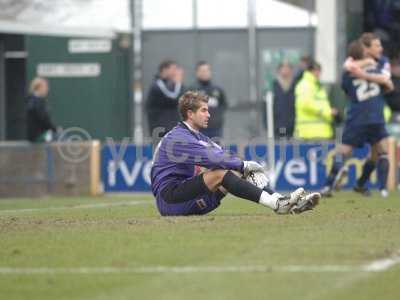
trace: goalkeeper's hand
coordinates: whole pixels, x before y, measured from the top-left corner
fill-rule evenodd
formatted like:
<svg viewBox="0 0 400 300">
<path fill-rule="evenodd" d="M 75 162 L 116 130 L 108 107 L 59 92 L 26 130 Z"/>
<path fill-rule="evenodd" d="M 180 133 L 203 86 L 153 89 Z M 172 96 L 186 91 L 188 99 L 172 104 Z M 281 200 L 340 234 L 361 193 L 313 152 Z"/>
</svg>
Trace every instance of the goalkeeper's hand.
<svg viewBox="0 0 400 300">
<path fill-rule="evenodd" d="M 260 188 L 261 189 L 269 185 L 269 180 L 267 176 L 264 172 L 252 172 L 246 177 L 244 177 L 245 180 Z"/>
<path fill-rule="evenodd" d="M 250 173 L 248 172 L 263 172 L 265 171 L 263 166 L 258 163 L 254 161 L 243 161 L 243 172 L 244 176 L 246 176 Z"/>
</svg>

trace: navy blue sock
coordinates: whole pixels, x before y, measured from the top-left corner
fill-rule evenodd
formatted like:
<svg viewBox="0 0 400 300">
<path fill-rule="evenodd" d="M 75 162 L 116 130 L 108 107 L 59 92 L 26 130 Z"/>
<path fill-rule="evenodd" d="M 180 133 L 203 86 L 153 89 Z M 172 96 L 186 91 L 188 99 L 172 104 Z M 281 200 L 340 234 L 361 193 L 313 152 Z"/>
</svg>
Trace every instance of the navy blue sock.
<svg viewBox="0 0 400 300">
<path fill-rule="evenodd" d="M 387 183 L 388 174 L 389 168 L 389 162 L 386 154 L 384 154 L 379 156 L 377 164 L 377 165 L 378 185 L 380 190 L 385 189 L 386 189 Z"/>
<path fill-rule="evenodd" d="M 337 175 L 340 170 L 344 165 L 344 160 L 342 155 L 335 155 L 333 165 L 328 176 L 326 180 L 325 185 L 326 186 L 332 187 L 333 184 Z"/>
<path fill-rule="evenodd" d="M 357 181 L 357 186 L 360 187 L 364 187 L 364 186 L 369 179 L 371 174 L 375 169 L 376 167 L 376 163 L 373 161 L 369 159 L 363 165 L 362 173 L 360 177 Z"/>
</svg>

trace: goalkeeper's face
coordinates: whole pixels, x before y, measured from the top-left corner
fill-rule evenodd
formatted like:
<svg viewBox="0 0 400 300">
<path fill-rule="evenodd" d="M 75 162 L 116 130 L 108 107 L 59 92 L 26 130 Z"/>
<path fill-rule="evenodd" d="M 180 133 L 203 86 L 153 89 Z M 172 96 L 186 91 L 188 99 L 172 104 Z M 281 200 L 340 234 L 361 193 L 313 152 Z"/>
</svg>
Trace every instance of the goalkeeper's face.
<svg viewBox="0 0 400 300">
<path fill-rule="evenodd" d="M 198 108 L 196 112 L 190 111 L 189 110 L 188 116 L 188 120 L 191 124 L 192 127 L 198 130 L 202 128 L 207 128 L 208 126 L 208 122 L 210 118 L 210 114 L 208 110 L 208 104 L 203 102 L 202 102 L 200 107 Z"/>
</svg>

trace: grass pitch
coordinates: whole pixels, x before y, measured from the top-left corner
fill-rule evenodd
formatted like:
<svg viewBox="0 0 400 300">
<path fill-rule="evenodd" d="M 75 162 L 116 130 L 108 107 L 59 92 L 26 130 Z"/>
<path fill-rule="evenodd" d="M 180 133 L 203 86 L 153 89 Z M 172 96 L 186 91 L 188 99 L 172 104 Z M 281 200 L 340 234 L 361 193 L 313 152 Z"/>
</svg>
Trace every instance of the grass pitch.
<svg viewBox="0 0 400 300">
<path fill-rule="evenodd" d="M 150 195 L 112 196 L 93 199 L 85 198 L 12 199 L 0 201 L 0 299 L 250 299 L 400 299 L 400 262 L 378 272 L 369 272 L 366 268 L 371 262 L 388 258 L 400 260 L 400 201 L 398 193 L 385 200 L 378 197 L 364 198 L 349 192 L 344 192 L 324 201 L 314 212 L 293 216 L 277 216 L 267 209 L 249 202 L 228 197 L 217 211 L 206 216 L 165 218 L 159 216 Z"/>
</svg>

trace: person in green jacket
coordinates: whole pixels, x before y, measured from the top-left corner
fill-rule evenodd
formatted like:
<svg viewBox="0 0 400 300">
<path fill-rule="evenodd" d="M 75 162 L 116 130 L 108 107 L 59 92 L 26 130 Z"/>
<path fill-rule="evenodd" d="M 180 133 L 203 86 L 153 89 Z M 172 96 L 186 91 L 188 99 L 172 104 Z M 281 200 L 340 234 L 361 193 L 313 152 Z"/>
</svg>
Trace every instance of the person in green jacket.
<svg viewBox="0 0 400 300">
<path fill-rule="evenodd" d="M 326 90 L 325 89 L 320 82 L 321 65 L 313 60 L 309 65 L 295 89 L 295 109 L 296 113 L 295 134 L 296 138 L 307 140 L 322 140 L 332 139 L 334 136 L 332 125 L 333 120 L 338 114 L 338 110 L 331 107 Z"/>
</svg>

